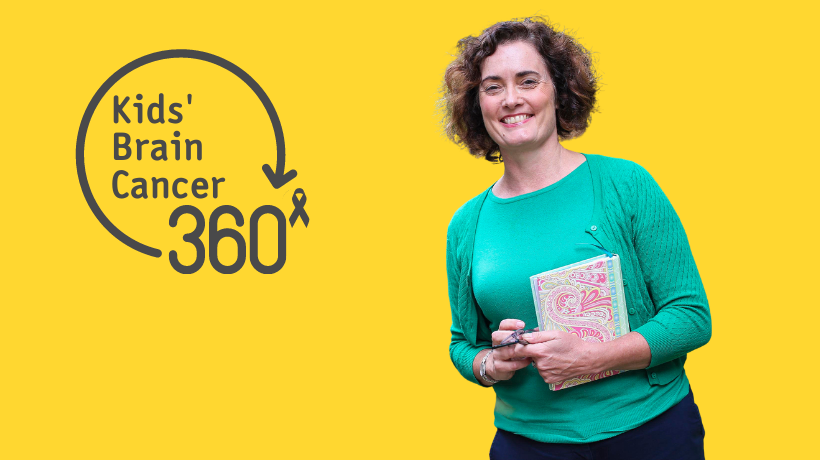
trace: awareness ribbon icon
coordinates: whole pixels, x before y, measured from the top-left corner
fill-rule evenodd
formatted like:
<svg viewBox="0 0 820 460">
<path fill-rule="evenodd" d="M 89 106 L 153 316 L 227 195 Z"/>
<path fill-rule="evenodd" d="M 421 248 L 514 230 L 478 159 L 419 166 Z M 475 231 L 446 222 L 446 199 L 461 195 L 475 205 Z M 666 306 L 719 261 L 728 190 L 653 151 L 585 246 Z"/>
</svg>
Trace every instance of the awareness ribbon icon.
<svg viewBox="0 0 820 460">
<path fill-rule="evenodd" d="M 307 228 L 309 221 L 309 217 L 304 208 L 306 201 L 306 195 L 302 188 L 297 188 L 294 192 L 292 197 L 292 201 L 294 205 L 294 210 L 289 218 L 289 221 L 292 228 L 295 224 L 296 220 L 301 217 L 301 218 Z M 301 198 L 297 198 L 297 194 L 302 193 Z"/>
</svg>

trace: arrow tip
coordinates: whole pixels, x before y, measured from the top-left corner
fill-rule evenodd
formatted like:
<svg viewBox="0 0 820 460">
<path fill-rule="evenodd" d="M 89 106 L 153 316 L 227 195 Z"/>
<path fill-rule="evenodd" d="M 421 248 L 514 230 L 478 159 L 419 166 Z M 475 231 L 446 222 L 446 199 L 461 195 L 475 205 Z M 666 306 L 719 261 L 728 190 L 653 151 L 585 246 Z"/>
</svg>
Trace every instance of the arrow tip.
<svg viewBox="0 0 820 460">
<path fill-rule="evenodd" d="M 268 164 L 263 164 L 262 169 L 272 186 L 276 189 L 280 188 L 292 180 L 297 176 L 297 170 L 291 170 L 286 173 L 280 174 L 276 174 L 273 170 Z"/>
</svg>

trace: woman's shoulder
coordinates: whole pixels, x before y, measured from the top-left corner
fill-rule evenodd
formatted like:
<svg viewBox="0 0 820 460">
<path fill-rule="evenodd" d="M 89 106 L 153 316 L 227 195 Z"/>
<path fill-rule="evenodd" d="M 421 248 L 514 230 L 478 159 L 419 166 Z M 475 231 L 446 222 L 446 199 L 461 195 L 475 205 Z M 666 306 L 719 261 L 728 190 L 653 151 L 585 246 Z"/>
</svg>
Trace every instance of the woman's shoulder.
<svg viewBox="0 0 820 460">
<path fill-rule="evenodd" d="M 602 177 L 615 178 L 628 178 L 632 176 L 639 170 L 645 170 L 639 164 L 627 159 L 594 154 L 584 154 L 592 167 L 593 165 Z"/>
<path fill-rule="evenodd" d="M 466 202 L 457 209 L 453 215 L 448 226 L 448 235 L 459 235 L 474 222 L 488 193 L 492 186 L 490 186 Z"/>
<path fill-rule="evenodd" d="M 603 184 L 610 186 L 621 187 L 625 186 L 629 187 L 641 182 L 654 181 L 648 171 L 641 165 L 633 161 L 625 159 L 600 155 L 585 154 L 593 172 L 599 176 Z"/>
<path fill-rule="evenodd" d="M 590 161 L 590 167 L 597 170 L 604 206 L 608 206 L 618 203 L 628 212 L 637 212 L 641 209 L 645 210 L 668 202 L 660 186 L 650 173 L 642 166 L 634 161 L 597 155 L 591 155 L 587 157 Z"/>
</svg>

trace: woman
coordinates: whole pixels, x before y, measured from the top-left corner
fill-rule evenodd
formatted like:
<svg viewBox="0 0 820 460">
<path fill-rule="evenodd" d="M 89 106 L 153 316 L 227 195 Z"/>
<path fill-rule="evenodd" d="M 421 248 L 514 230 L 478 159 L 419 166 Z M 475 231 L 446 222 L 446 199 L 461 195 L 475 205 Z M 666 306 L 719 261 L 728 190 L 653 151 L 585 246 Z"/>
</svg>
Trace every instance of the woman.
<svg viewBox="0 0 820 460">
<path fill-rule="evenodd" d="M 595 103 L 596 81 L 588 52 L 572 38 L 551 28 L 540 17 L 495 24 L 477 37 L 467 37 L 459 42 L 459 54 L 445 74 L 446 130 L 452 141 L 467 146 L 473 155 L 504 164 L 504 175 L 492 186 L 462 206 L 452 218 L 447 235 L 447 265 L 452 318 L 450 354 L 455 367 L 470 381 L 496 389 L 495 424 L 498 429 L 490 454 L 491 458 L 575 458 L 684 459 L 702 458 L 704 430 L 683 366 L 687 353 L 707 343 L 711 335 L 711 321 L 706 297 L 681 222 L 659 187 L 643 168 L 628 161 L 566 150 L 559 142 L 583 134 Z M 631 332 L 611 342 L 591 343 L 565 332 L 544 331 L 525 334 L 519 344 L 490 350 L 518 329 L 538 325 L 528 277 L 601 254 L 596 245 L 620 255 Z M 575 376 L 608 370 L 631 371 L 560 391 L 550 391 L 548 385 Z"/>
</svg>

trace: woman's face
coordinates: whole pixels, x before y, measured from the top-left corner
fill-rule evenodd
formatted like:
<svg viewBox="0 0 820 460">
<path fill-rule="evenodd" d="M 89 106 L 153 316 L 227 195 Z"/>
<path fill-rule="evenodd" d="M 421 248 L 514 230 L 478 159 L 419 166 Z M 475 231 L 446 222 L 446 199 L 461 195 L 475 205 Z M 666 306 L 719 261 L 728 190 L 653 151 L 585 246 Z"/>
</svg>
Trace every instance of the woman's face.
<svg viewBox="0 0 820 460">
<path fill-rule="evenodd" d="M 515 151 L 536 149 L 542 146 L 554 135 L 557 140 L 556 124 L 555 91 L 544 60 L 534 46 L 527 42 L 519 41 L 498 46 L 497 50 L 483 61 L 481 68 L 481 82 L 479 86 L 480 95 L 479 100 L 485 126 L 492 139 L 498 144 L 502 153 Z"/>
</svg>

